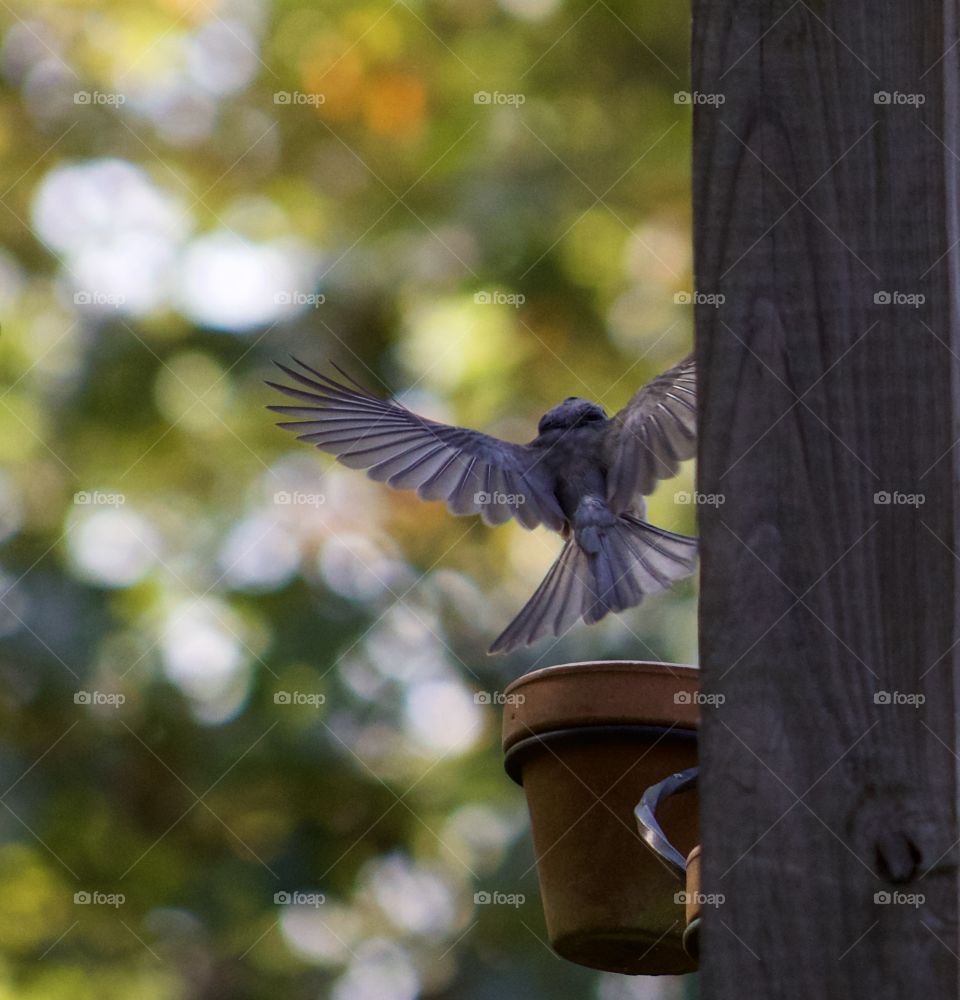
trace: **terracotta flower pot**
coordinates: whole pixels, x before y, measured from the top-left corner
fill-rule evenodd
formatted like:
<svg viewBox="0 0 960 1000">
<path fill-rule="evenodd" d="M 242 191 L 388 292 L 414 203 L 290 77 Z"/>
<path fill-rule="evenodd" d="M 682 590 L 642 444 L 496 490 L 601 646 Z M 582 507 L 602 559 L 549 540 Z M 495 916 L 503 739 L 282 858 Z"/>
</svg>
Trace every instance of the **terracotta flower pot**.
<svg viewBox="0 0 960 1000">
<path fill-rule="evenodd" d="M 699 945 L 702 905 L 701 885 L 702 871 L 702 847 L 698 844 L 687 857 L 686 884 L 686 928 L 683 939 L 684 949 L 696 960 L 699 956 Z"/>
<path fill-rule="evenodd" d="M 678 877 L 641 841 L 633 810 L 647 787 L 696 764 L 698 670 L 681 665 L 637 662 L 589 662 L 550 667 L 523 676 L 507 688 L 503 724 L 503 746 L 507 773 L 525 789 L 547 929 L 552 946 L 560 956 L 582 965 L 626 974 L 676 974 L 694 971 L 696 965 L 683 949 L 685 914 Z M 691 791 L 668 798 L 658 812 L 658 821 L 672 844 L 685 855 L 698 843 L 697 796 Z"/>
</svg>

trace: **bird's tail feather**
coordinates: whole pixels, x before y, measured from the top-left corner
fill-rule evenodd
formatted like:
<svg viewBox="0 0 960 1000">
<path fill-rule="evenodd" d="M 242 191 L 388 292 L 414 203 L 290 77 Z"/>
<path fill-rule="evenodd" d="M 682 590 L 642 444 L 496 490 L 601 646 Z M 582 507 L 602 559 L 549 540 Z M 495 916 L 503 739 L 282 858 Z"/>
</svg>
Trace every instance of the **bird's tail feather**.
<svg viewBox="0 0 960 1000">
<path fill-rule="evenodd" d="M 645 595 L 666 588 L 674 581 L 691 574 L 695 568 L 697 544 L 695 539 L 659 528 L 629 514 L 623 514 L 602 525 L 589 525 L 576 531 L 567 541 L 559 556 L 535 592 L 516 617 L 490 647 L 490 654 L 504 653 L 549 635 L 561 636 L 579 619 L 593 624 L 612 611 L 619 611 L 638 605 Z"/>
</svg>

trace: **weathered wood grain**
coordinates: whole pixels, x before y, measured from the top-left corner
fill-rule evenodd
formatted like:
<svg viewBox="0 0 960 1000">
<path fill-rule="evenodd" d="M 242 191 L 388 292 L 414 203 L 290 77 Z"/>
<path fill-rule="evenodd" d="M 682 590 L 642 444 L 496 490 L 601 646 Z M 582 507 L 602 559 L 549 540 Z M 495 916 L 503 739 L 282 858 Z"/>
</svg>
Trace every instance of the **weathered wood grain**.
<svg viewBox="0 0 960 1000">
<path fill-rule="evenodd" d="M 701 384 L 700 493 L 723 495 L 724 504 L 700 509 L 702 548 L 701 645 L 704 691 L 723 703 L 706 709 L 701 742 L 705 893 L 722 893 L 726 902 L 704 914 L 702 985 L 704 998 L 945 998 L 958 996 L 956 679 L 958 675 L 960 360 L 958 187 L 960 122 L 956 0 L 868 3 L 863 0 L 694 0 L 693 86 L 701 95 L 722 94 L 723 102 L 696 105 L 694 134 L 695 266 L 699 291 L 726 296 L 721 307 L 697 306 L 697 350 Z M 913 894 L 923 901 L 878 902 L 877 893 Z M 912 502 L 881 502 L 884 494 L 920 495 Z"/>
</svg>

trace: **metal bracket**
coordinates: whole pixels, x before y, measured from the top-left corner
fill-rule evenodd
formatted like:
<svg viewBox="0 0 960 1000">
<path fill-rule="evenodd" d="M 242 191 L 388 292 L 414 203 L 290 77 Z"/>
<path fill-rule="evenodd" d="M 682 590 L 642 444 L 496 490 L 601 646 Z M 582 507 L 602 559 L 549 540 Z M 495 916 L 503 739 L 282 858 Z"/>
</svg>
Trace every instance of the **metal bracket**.
<svg viewBox="0 0 960 1000">
<path fill-rule="evenodd" d="M 634 812 L 640 834 L 645 843 L 663 860 L 680 881 L 685 883 L 687 862 L 685 857 L 670 843 L 656 819 L 656 810 L 661 802 L 672 795 L 695 786 L 697 782 L 700 767 L 695 767 L 674 774 L 648 788 L 635 808 Z"/>
</svg>

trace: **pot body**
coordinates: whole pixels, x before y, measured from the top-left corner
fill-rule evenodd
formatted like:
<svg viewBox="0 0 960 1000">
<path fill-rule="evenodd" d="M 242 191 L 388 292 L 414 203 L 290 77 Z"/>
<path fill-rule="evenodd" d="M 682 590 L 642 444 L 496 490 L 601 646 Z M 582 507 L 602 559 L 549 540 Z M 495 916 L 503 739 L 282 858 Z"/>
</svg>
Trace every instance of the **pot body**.
<svg viewBox="0 0 960 1000">
<path fill-rule="evenodd" d="M 641 840 L 632 813 L 644 790 L 673 773 L 696 765 L 697 670 L 670 664 L 619 662 L 572 664 L 542 669 L 521 678 L 507 689 L 503 737 L 507 772 L 525 788 L 548 936 L 556 953 L 581 965 L 627 974 L 676 974 L 694 971 L 696 965 L 683 949 L 684 915 L 683 885 Z M 663 803 L 657 817 L 669 840 L 685 855 L 698 843 L 697 794 L 692 791 L 675 795 Z"/>
</svg>

